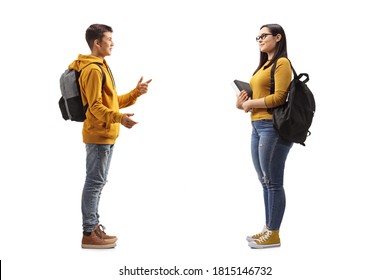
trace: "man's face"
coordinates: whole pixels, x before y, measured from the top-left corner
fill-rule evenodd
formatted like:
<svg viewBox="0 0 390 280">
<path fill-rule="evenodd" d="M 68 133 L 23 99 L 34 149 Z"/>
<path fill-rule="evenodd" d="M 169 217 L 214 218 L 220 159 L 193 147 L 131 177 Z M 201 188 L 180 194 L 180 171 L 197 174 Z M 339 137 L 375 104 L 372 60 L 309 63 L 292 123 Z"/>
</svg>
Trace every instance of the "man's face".
<svg viewBox="0 0 390 280">
<path fill-rule="evenodd" d="M 103 36 L 101 41 L 99 42 L 97 42 L 97 50 L 99 54 L 99 56 L 103 57 L 111 55 L 112 49 L 114 45 L 112 38 L 112 33 L 110 32 L 104 32 L 104 36 Z"/>
</svg>

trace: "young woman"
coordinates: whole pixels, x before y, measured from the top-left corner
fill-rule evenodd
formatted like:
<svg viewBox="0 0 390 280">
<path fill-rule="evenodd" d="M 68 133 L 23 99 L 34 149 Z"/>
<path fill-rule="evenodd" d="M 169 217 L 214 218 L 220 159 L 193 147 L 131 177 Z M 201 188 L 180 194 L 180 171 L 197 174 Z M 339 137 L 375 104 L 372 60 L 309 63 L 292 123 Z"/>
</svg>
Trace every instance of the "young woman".
<svg viewBox="0 0 390 280">
<path fill-rule="evenodd" d="M 237 99 L 236 104 L 237 108 L 251 113 L 252 129 L 251 150 L 253 163 L 259 179 L 262 185 L 263 191 L 265 211 L 265 225 L 263 229 L 260 233 L 247 237 L 250 248 L 262 248 L 280 246 L 279 230 L 283 217 L 286 202 L 283 181 L 285 162 L 290 149 L 294 144 L 279 137 L 278 132 L 274 129 L 272 119 L 272 112 L 268 109 L 276 107 L 282 104 L 286 101 L 288 90 L 292 77 L 292 71 L 290 63 L 287 57 L 287 45 L 285 33 L 282 27 L 277 24 L 269 24 L 262 26 L 256 39 L 259 44 L 260 50 L 260 62 L 251 79 L 250 84 L 253 94 L 252 99 L 249 99 L 246 91 L 241 91 Z M 275 85 L 274 89 L 274 94 L 270 95 L 270 88 L 271 66 L 276 62 L 276 67 L 274 75 Z"/>
</svg>

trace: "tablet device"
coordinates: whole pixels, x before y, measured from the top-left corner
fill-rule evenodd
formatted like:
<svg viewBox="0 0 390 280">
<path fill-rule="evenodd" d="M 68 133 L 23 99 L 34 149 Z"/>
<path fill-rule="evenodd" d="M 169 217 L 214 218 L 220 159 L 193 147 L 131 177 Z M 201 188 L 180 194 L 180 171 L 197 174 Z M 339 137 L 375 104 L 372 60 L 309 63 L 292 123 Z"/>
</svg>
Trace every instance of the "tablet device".
<svg viewBox="0 0 390 280">
<path fill-rule="evenodd" d="M 234 80 L 233 82 L 236 87 L 237 87 L 239 91 L 245 90 L 248 94 L 249 98 L 252 98 L 252 90 L 249 84 L 249 83 L 238 80 Z"/>
</svg>

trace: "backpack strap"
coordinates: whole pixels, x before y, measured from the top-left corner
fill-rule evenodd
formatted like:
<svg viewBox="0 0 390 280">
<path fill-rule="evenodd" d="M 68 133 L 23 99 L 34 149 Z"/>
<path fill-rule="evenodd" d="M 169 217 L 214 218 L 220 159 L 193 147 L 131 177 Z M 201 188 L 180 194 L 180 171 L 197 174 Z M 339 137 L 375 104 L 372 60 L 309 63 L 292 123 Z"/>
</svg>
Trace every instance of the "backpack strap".
<svg viewBox="0 0 390 280">
<path fill-rule="evenodd" d="M 274 74 L 276 69 L 277 61 L 279 60 L 276 60 L 273 64 L 271 70 L 271 75 L 270 90 L 270 94 L 274 94 L 275 89 L 275 85 Z M 291 61 L 286 58 L 290 63 L 290 65 L 292 69 L 294 76 L 295 79 L 298 76 L 296 72 L 291 63 Z"/>
<path fill-rule="evenodd" d="M 103 93 L 103 88 L 106 81 L 106 76 L 102 68 L 98 62 L 94 62 L 90 64 L 95 64 L 100 68 L 102 75 L 102 85 L 101 90 Z M 86 113 L 89 106 L 89 105 L 87 102 L 83 107 L 84 114 Z M 87 64 L 87 66 L 85 68 L 89 66 Z"/>
<path fill-rule="evenodd" d="M 277 63 L 277 59 L 273 64 L 271 70 L 271 74 L 270 89 L 270 93 L 271 95 L 274 94 L 275 88 L 275 84 L 274 75 Z"/>
<path fill-rule="evenodd" d="M 274 76 L 278 59 L 273 63 L 271 70 L 271 74 L 270 89 L 270 93 L 271 95 L 274 94 L 275 90 L 275 83 Z M 297 76 L 297 74 L 291 63 L 291 62 L 289 59 L 290 65 L 294 74 L 294 78 L 298 77 Z M 273 110 L 273 108 L 269 108 L 267 109 L 268 113 L 272 114 Z M 287 57 L 286 59 L 288 59 Z"/>
<path fill-rule="evenodd" d="M 270 88 L 270 95 L 274 94 L 275 90 L 275 84 L 274 75 L 277 63 L 278 60 L 276 60 L 273 64 L 271 69 L 271 73 Z M 268 108 L 267 111 L 269 114 L 273 114 L 273 108 Z"/>
<path fill-rule="evenodd" d="M 93 62 L 93 64 L 95 64 L 100 68 L 102 75 L 102 89 L 103 91 L 103 87 L 106 81 L 106 76 L 102 68 L 98 62 Z"/>
</svg>

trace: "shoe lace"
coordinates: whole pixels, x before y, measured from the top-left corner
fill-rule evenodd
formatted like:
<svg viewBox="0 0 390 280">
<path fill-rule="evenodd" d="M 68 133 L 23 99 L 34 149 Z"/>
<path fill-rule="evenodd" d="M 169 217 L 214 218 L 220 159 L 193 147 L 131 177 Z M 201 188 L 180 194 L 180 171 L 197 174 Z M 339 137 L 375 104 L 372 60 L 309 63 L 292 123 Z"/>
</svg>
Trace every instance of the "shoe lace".
<svg viewBox="0 0 390 280">
<path fill-rule="evenodd" d="M 260 243 L 264 242 L 269 239 L 272 233 L 272 231 L 266 230 L 260 237 L 257 241 L 256 239 L 256 243 Z"/>
<path fill-rule="evenodd" d="M 100 224 L 96 227 L 95 232 L 99 238 L 103 239 L 104 237 L 105 231 L 104 233 L 105 227 L 102 225 Z"/>
<path fill-rule="evenodd" d="M 257 239 L 259 239 L 264 233 L 265 232 L 260 232 L 260 233 L 253 235 L 252 238 Z"/>
<path fill-rule="evenodd" d="M 103 233 L 105 233 L 105 227 L 101 224 L 99 224 L 98 227 L 99 231 Z"/>
<path fill-rule="evenodd" d="M 265 226 L 262 231 L 259 233 L 252 236 L 252 238 L 257 239 L 259 239 L 267 230 L 267 229 Z"/>
</svg>

